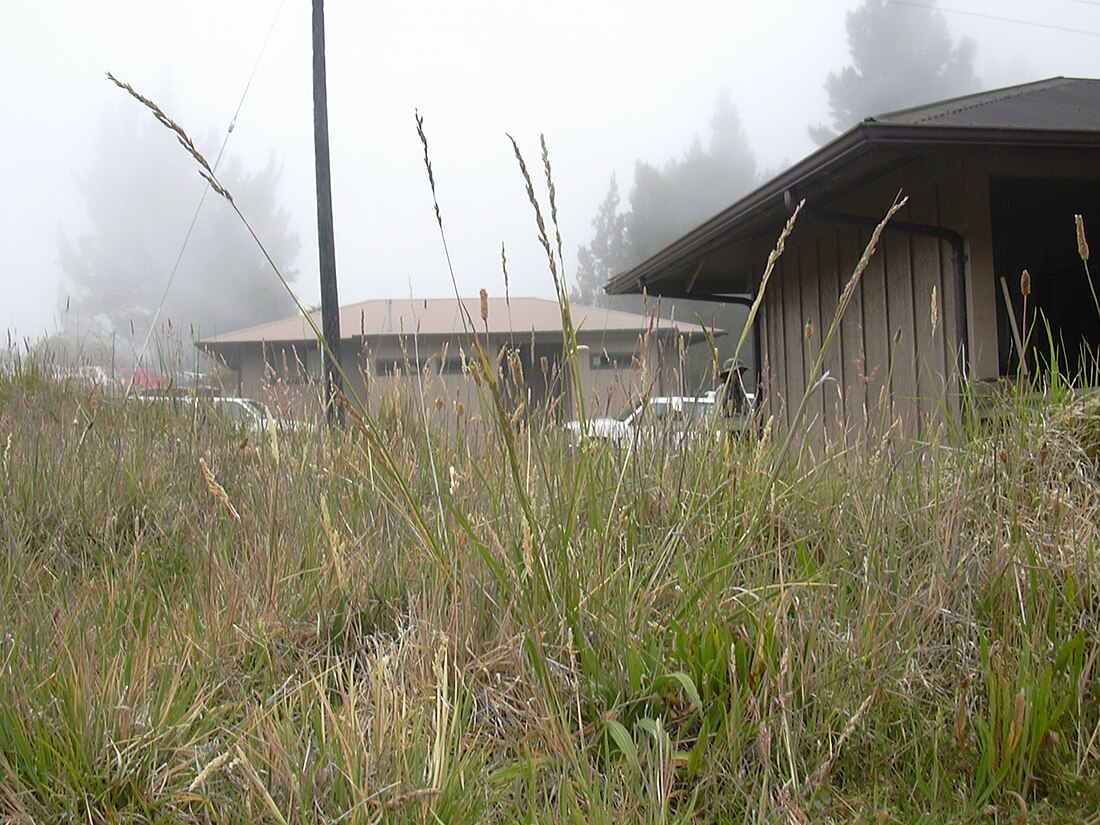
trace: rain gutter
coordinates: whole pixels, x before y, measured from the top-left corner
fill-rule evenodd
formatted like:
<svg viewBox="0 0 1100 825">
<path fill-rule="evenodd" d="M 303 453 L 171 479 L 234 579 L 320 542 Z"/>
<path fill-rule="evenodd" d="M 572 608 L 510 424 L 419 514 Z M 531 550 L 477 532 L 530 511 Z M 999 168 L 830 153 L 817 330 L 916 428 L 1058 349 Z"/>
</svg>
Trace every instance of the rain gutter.
<svg viewBox="0 0 1100 825">
<path fill-rule="evenodd" d="M 1062 129 L 1058 130 L 971 126 L 939 126 L 924 124 L 898 124 L 867 119 L 783 173 L 774 178 L 637 266 L 610 279 L 604 288 L 608 294 L 627 294 L 645 289 L 666 294 L 656 283 L 655 277 L 728 244 L 731 236 L 751 218 L 761 218 L 764 211 L 783 210 L 783 195 L 790 190 L 802 194 L 822 178 L 866 155 L 871 149 L 927 149 L 938 147 L 1022 148 L 1027 147 L 1058 148 L 1100 148 L 1100 133 L 1087 129 Z"/>
</svg>

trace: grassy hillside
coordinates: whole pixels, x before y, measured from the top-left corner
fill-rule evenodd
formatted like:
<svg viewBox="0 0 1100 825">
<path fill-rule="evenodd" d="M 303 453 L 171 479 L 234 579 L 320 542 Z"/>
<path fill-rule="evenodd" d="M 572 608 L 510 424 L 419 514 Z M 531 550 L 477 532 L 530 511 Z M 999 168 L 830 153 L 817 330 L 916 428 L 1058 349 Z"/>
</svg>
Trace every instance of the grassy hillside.
<svg viewBox="0 0 1100 825">
<path fill-rule="evenodd" d="M 0 384 L 0 818 L 16 822 L 253 822 L 1078 821 L 1100 810 L 1100 567 L 1100 402 L 1095 397 L 1009 410 L 1001 426 L 942 443 L 789 460 L 776 443 L 698 441 L 682 452 L 657 443 L 627 455 L 595 446 L 570 451 L 556 428 L 473 420 L 467 410 L 423 417 L 415 404 L 393 404 L 373 423 L 352 418 L 347 431 L 245 435 L 171 409 L 113 401 L 80 386 L 44 379 L 28 366 Z"/>
</svg>

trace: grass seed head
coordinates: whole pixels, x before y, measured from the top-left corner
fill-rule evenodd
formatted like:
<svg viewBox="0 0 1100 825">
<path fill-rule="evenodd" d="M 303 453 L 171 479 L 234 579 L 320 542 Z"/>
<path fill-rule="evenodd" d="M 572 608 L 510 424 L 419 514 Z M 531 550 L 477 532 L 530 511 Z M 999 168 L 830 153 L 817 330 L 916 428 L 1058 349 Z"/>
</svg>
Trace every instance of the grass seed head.
<svg viewBox="0 0 1100 825">
<path fill-rule="evenodd" d="M 513 351 L 508 353 L 508 363 L 512 379 L 516 387 L 524 387 L 524 378 L 521 360 L 518 353 Z"/>
<path fill-rule="evenodd" d="M 226 751 L 204 766 L 196 777 L 188 787 L 188 793 L 194 793 L 211 775 L 217 771 L 231 759 L 232 755 L 232 751 Z"/>
<path fill-rule="evenodd" d="M 232 504 L 225 490 L 217 481 L 212 472 L 207 465 L 204 458 L 200 457 L 199 463 L 202 474 L 208 490 L 226 509 L 232 518 L 240 524 L 241 518 L 238 512 Z"/>
<path fill-rule="evenodd" d="M 1020 285 L 1020 289 L 1022 297 L 1028 297 L 1031 293 L 1031 277 L 1028 270 L 1024 269 L 1021 274 Z"/>
<path fill-rule="evenodd" d="M 1083 216 L 1079 214 L 1074 214 L 1079 256 L 1083 262 L 1087 263 L 1089 259 L 1089 249 L 1086 238 L 1083 220 Z"/>
<path fill-rule="evenodd" d="M 936 285 L 933 285 L 931 292 L 930 318 L 932 334 L 935 334 L 938 324 L 938 310 L 937 289 Z"/>
<path fill-rule="evenodd" d="M 525 578 L 530 579 L 533 574 L 533 537 L 528 522 L 524 519 L 522 522 L 522 546 Z"/>
<path fill-rule="evenodd" d="M 1024 688 L 1021 688 L 1015 696 L 1013 720 L 1011 724 L 1007 746 L 1007 753 L 1011 754 L 1015 749 L 1019 742 L 1022 735 L 1026 708 L 1026 693 Z"/>
</svg>

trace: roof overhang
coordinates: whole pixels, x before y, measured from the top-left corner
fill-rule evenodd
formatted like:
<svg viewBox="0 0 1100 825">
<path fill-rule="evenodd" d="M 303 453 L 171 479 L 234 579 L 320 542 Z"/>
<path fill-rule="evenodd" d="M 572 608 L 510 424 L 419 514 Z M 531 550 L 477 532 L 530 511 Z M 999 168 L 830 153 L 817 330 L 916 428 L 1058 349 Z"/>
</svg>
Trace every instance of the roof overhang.
<svg viewBox="0 0 1100 825">
<path fill-rule="evenodd" d="M 405 342 L 416 337 L 425 347 L 434 347 L 446 342 L 472 340 L 473 334 L 495 343 L 511 340 L 517 343 L 562 344 L 562 332 L 560 328 L 519 330 L 491 330 L 487 335 L 483 330 L 434 332 L 358 332 L 341 336 L 341 344 L 355 346 L 372 345 L 400 346 Z M 680 337 L 702 340 L 704 334 L 725 335 L 725 330 L 706 329 L 696 324 L 652 316 L 639 318 L 643 322 L 636 326 L 603 327 L 581 323 L 576 326 L 575 333 L 580 344 L 597 345 L 609 339 L 629 339 L 648 334 L 662 339 Z M 194 341 L 196 347 L 214 354 L 236 353 L 243 348 L 312 348 L 318 346 L 317 337 L 306 332 L 299 336 L 276 335 L 269 337 L 261 335 L 239 337 L 233 334 L 224 338 L 214 338 Z"/>
<path fill-rule="evenodd" d="M 794 204 L 804 197 L 812 204 L 822 204 L 830 195 L 873 178 L 905 162 L 917 153 L 937 149 L 1041 148 L 1100 149 L 1100 132 L 1089 129 L 1068 129 L 1064 130 L 884 123 L 869 118 L 755 190 L 637 266 L 612 278 L 604 287 L 609 294 L 647 293 L 672 297 L 731 298 L 736 297 L 694 293 L 690 287 L 709 254 L 765 232 L 776 238 Z M 754 286 L 741 285 L 740 292 L 751 292 Z"/>
</svg>

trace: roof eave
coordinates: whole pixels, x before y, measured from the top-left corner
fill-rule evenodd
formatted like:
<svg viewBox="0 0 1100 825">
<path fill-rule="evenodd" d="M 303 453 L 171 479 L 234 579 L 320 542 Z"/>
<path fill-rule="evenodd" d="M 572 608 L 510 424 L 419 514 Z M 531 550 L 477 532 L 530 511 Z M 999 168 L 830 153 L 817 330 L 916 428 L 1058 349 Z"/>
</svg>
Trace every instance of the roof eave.
<svg viewBox="0 0 1100 825">
<path fill-rule="evenodd" d="M 1100 148 L 1100 133 L 1089 130 L 1061 130 L 881 123 L 868 118 L 803 160 L 761 186 L 637 266 L 612 278 L 604 287 L 607 294 L 627 294 L 641 292 L 654 276 L 672 267 L 704 255 L 716 244 L 725 242 L 728 234 L 747 219 L 765 209 L 784 209 L 784 192 L 800 192 L 805 185 L 837 168 L 857 159 L 875 147 L 938 146 L 957 146 L 1079 148 Z"/>
<path fill-rule="evenodd" d="M 704 330 L 698 325 L 687 323 L 675 323 L 659 318 L 655 324 L 641 324 L 636 326 L 577 328 L 577 338 L 594 339 L 614 335 L 635 336 L 647 332 L 660 336 L 684 336 L 701 334 Z M 316 337 L 268 338 L 262 337 L 230 340 L 216 339 L 197 340 L 193 344 L 198 348 L 214 352 L 235 350 L 241 347 L 254 346 L 284 347 L 316 344 Z M 560 341 L 562 333 L 559 327 L 529 330 L 491 329 L 488 334 L 493 340 L 513 336 L 522 336 L 526 341 L 532 334 L 539 343 Z M 399 342 L 413 334 L 396 332 L 374 333 L 368 332 L 365 336 L 358 333 L 341 337 L 341 344 L 360 343 L 367 340 L 377 343 L 383 340 Z M 416 337 L 423 341 L 430 343 L 464 337 L 468 334 L 461 329 L 448 332 L 419 333 Z"/>
</svg>

